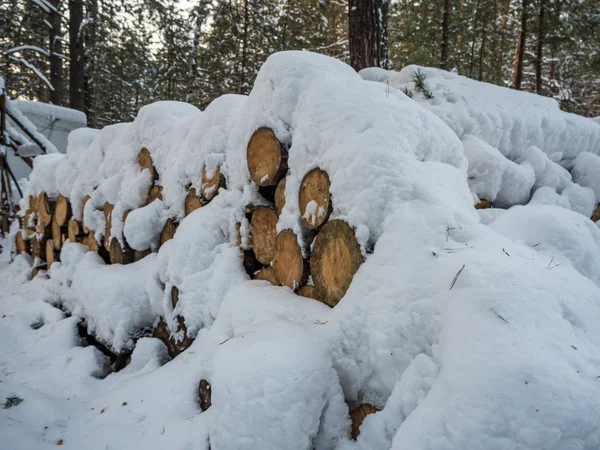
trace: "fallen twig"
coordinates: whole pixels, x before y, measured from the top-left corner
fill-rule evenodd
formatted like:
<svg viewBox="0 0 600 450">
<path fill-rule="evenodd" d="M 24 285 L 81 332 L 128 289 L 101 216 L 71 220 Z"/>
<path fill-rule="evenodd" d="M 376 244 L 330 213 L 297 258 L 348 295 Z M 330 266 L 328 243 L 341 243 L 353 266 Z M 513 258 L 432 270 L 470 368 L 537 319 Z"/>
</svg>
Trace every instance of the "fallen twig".
<svg viewBox="0 0 600 450">
<path fill-rule="evenodd" d="M 453 280 L 451 284 L 450 289 L 451 290 L 455 284 L 458 278 L 464 269 L 465 267 L 464 263 L 463 265 L 459 271 L 458 271 Z"/>
</svg>

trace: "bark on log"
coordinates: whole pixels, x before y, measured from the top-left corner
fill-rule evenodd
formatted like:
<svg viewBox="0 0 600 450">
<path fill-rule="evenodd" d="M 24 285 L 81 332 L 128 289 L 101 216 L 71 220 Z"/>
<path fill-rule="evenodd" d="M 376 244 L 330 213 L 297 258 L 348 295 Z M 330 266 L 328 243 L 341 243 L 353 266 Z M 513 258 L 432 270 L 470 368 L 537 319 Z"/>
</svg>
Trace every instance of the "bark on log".
<svg viewBox="0 0 600 450">
<path fill-rule="evenodd" d="M 111 236 L 112 224 L 112 213 L 114 209 L 114 205 L 108 202 L 104 204 L 103 210 L 105 221 L 105 232 L 103 242 L 104 247 L 108 250 L 110 249 Z"/>
<path fill-rule="evenodd" d="M 162 186 L 154 185 L 149 192 L 146 204 L 147 205 L 151 204 L 153 201 L 159 199 L 159 200 L 163 200 L 162 190 L 163 190 Z"/>
<path fill-rule="evenodd" d="M 15 238 L 15 243 L 16 249 L 18 254 L 26 253 L 29 254 L 31 250 L 31 245 L 30 241 L 23 238 L 23 232 L 25 231 L 20 230 L 16 233 Z"/>
<path fill-rule="evenodd" d="M 363 261 L 361 251 L 352 228 L 342 220 L 333 220 L 324 225 L 315 240 L 313 251 L 310 260 L 310 268 L 316 290 L 317 297 L 333 308 L 345 294 L 351 283 L 353 277 Z"/>
<path fill-rule="evenodd" d="M 274 202 L 277 215 L 280 215 L 285 205 L 285 193 L 286 183 L 287 177 L 284 177 L 277 186 L 274 197 Z"/>
<path fill-rule="evenodd" d="M 83 200 L 82 213 L 82 222 L 81 220 L 82 225 L 82 229 L 84 233 L 89 233 L 90 230 L 89 230 L 87 226 L 85 226 L 84 213 L 85 207 L 87 203 L 91 198 L 90 195 L 86 195 Z"/>
<path fill-rule="evenodd" d="M 54 215 L 57 222 L 60 227 L 65 226 L 72 215 L 70 202 L 67 198 L 62 195 L 59 195 L 56 201 L 55 213 Z"/>
<path fill-rule="evenodd" d="M 212 404 L 211 399 L 211 387 L 210 383 L 206 380 L 202 379 L 199 383 L 198 391 L 199 401 L 199 405 L 202 411 L 205 411 L 210 408 Z"/>
<path fill-rule="evenodd" d="M 160 241 L 161 246 L 169 240 L 173 238 L 176 232 L 177 228 L 179 224 L 175 219 L 169 218 L 165 223 L 161 232 Z"/>
<path fill-rule="evenodd" d="M 274 268 L 270 266 L 266 266 L 268 267 L 265 267 L 257 274 L 255 279 L 260 280 L 264 280 L 269 282 L 273 285 L 278 286 L 279 284 L 275 275 Z"/>
<path fill-rule="evenodd" d="M 121 265 L 132 263 L 134 259 L 134 254 L 133 250 L 126 245 L 122 247 L 117 238 L 112 237 L 110 245 L 110 260 L 111 264 L 123 264 Z"/>
<path fill-rule="evenodd" d="M 302 256 L 302 252 L 297 240 L 296 236 L 292 230 L 286 229 L 279 233 L 276 239 L 275 246 L 275 251 L 273 261 L 273 267 L 277 281 L 281 285 L 287 286 L 294 290 L 305 284 L 308 278 L 309 269 L 307 261 Z"/>
<path fill-rule="evenodd" d="M 94 233 L 90 231 L 84 239 L 82 243 L 88 247 L 90 251 L 98 253 L 99 249 L 99 244 L 96 239 Z"/>
<path fill-rule="evenodd" d="M 203 170 L 202 176 L 201 191 L 202 196 L 207 203 L 211 201 L 218 193 L 219 188 L 225 188 L 226 185 L 225 178 L 221 173 L 218 167 L 211 177 L 209 177 L 206 170 L 206 165 Z"/>
<path fill-rule="evenodd" d="M 142 259 L 148 255 L 152 253 L 151 249 L 145 249 L 147 250 L 139 251 L 135 250 L 133 254 L 133 261 L 136 262 Z"/>
<path fill-rule="evenodd" d="M 40 271 L 48 269 L 46 264 L 41 264 L 33 268 L 32 269 L 32 278 L 34 278 L 38 275 Z"/>
<path fill-rule="evenodd" d="M 146 169 L 150 170 L 152 182 L 154 183 L 158 177 L 157 172 L 153 164 L 153 161 L 149 151 L 147 148 L 142 148 L 139 153 L 138 157 L 138 161 L 142 169 L 142 170 Z"/>
<path fill-rule="evenodd" d="M 593 214 L 591 218 L 592 221 L 594 222 L 598 222 L 599 219 L 600 221 L 600 204 L 599 204 Z"/>
<path fill-rule="evenodd" d="M 52 220 L 52 239 L 54 246 L 57 251 L 61 249 L 63 241 L 61 236 L 68 232 L 67 227 L 61 226 L 58 223 L 55 215 Z"/>
<path fill-rule="evenodd" d="M 302 219 L 305 226 L 312 230 L 319 229 L 328 219 L 332 210 L 332 206 L 330 198 L 330 182 L 328 174 L 319 168 L 315 168 L 307 173 L 302 180 L 299 192 L 299 206 Z"/>
<path fill-rule="evenodd" d="M 190 188 L 186 196 L 185 201 L 185 215 L 186 217 L 192 212 L 202 207 L 203 205 L 202 199 L 197 195 L 195 188 Z"/>
<path fill-rule="evenodd" d="M 252 278 L 254 278 L 258 272 L 262 269 L 262 265 L 256 258 L 253 251 L 251 250 L 242 250 L 243 254 L 242 255 L 242 260 L 244 268 L 247 274 Z"/>
<path fill-rule="evenodd" d="M 59 261 L 59 251 L 55 248 L 53 240 L 47 240 L 46 243 L 45 247 L 46 259 L 47 267 L 50 268 L 55 261 Z"/>
<path fill-rule="evenodd" d="M 359 405 L 359 407 L 350 413 L 351 421 L 352 421 L 351 430 L 351 437 L 354 441 L 360 433 L 360 427 L 363 422 L 365 417 L 378 411 L 373 405 L 366 403 Z"/>
<path fill-rule="evenodd" d="M 297 291 L 297 294 L 304 297 L 313 299 L 318 300 L 317 295 L 316 297 L 315 287 L 312 285 L 306 285 L 302 287 Z"/>
<path fill-rule="evenodd" d="M 475 205 L 475 209 L 487 209 L 492 207 L 492 203 L 484 199 L 482 199 L 479 203 Z"/>
<path fill-rule="evenodd" d="M 288 169 L 288 153 L 285 147 L 275 136 L 272 130 L 268 128 L 262 127 L 255 131 L 248 144 L 247 151 L 247 163 L 251 178 L 259 186 L 276 186 L 279 181 L 284 177 Z"/>
<path fill-rule="evenodd" d="M 269 265 L 273 259 L 275 248 L 275 241 L 277 237 L 277 228 L 278 217 L 274 210 L 269 207 L 259 206 L 255 208 L 251 218 L 251 225 L 252 247 L 257 260 L 262 264 Z"/>
<path fill-rule="evenodd" d="M 177 287 L 175 286 L 173 286 L 170 293 L 172 306 L 173 310 L 175 308 L 179 300 L 179 291 Z"/>
<path fill-rule="evenodd" d="M 51 223 L 52 217 L 55 207 L 55 202 L 48 199 L 47 194 L 43 192 L 38 195 L 37 201 L 37 208 L 38 218 L 41 223 L 45 226 L 49 226 Z"/>
<path fill-rule="evenodd" d="M 83 230 L 82 224 L 78 221 L 74 219 L 70 219 L 68 223 L 68 227 L 67 232 L 68 237 L 71 242 L 81 242 L 86 235 Z"/>
<path fill-rule="evenodd" d="M 24 216 L 24 222 L 23 227 L 27 233 L 28 237 L 35 233 L 36 224 L 37 218 L 36 220 L 35 212 L 31 209 L 27 209 Z"/>
</svg>

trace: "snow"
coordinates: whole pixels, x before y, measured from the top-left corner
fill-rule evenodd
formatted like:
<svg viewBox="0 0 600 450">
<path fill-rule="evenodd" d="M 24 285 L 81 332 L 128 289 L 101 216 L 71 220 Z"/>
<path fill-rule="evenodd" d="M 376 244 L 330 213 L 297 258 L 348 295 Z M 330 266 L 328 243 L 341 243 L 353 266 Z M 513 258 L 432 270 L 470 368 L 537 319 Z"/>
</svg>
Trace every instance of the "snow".
<svg viewBox="0 0 600 450">
<path fill-rule="evenodd" d="M 573 177 L 575 182 L 581 185 L 592 189 L 597 199 L 600 199 L 600 179 L 596 176 L 600 171 L 600 156 L 587 152 L 581 152 L 574 161 L 574 165 L 572 171 Z"/>
<path fill-rule="evenodd" d="M 62 193 L 79 202 L 91 192 L 84 221 L 100 238 L 104 232 L 103 202 L 114 203 L 112 234 L 138 249 L 154 248 L 166 218 L 181 220 L 175 235 L 157 253 L 127 266 L 107 265 L 77 244 L 67 244 L 48 274 L 27 282 L 30 261 L 20 256 L 10 266 L 0 261 L 0 349 L 0 395 L 16 392 L 26 401 L 3 412 L 10 420 L 0 421 L 0 431 L 11 448 L 39 448 L 62 439 L 73 448 L 145 448 L 350 450 L 407 449 L 597 449 L 600 445 L 600 360 L 596 351 L 600 343 L 600 229 L 588 218 L 597 201 L 592 169 L 586 173 L 585 151 L 596 157 L 595 123 L 561 114 L 550 100 L 519 93 L 509 94 L 432 69 L 423 69 L 435 99 L 410 98 L 397 89 L 404 71 L 389 78 L 391 86 L 363 79 L 341 62 L 304 51 L 273 54 L 262 67 L 250 96 L 222 96 L 201 113 L 189 105 L 174 102 L 145 106 L 133 123 L 73 132 L 66 157 L 39 157 L 28 191 Z M 343 300 L 333 309 L 281 287 L 247 279 L 237 241 L 237 223 L 245 246 L 250 235 L 244 206 L 264 203 L 249 180 L 245 148 L 253 131 L 267 125 L 289 149 L 286 201 L 277 228 L 293 230 L 306 248 L 314 237 L 302 229 L 297 194 L 303 174 L 319 166 L 331 179 L 332 218 L 346 220 L 355 230 L 365 258 Z M 119 351 L 130 350 L 139 336 L 129 365 L 121 372 L 109 374 L 102 355 L 78 341 L 76 323 L 82 318 L 99 338 Z M 199 188 L 203 169 L 212 174 L 218 167 L 228 183 L 211 202 L 184 218 L 182 205 L 188 182 Z M 162 343 L 142 335 L 143 329 L 156 323 L 160 315 L 177 339 L 196 338 L 190 348 L 170 362 Z M 144 205 L 151 178 L 136 162 L 142 146 L 151 152 L 165 199 Z M 357 442 L 349 440 L 349 412 L 366 401 L 380 410 L 365 419 Z M 212 407 L 202 414 L 197 403 L 197 387 L 202 378 L 211 383 Z M 474 196 L 493 201 L 496 207 L 482 212 L 473 209 Z M 172 287 L 179 289 L 179 300 L 173 308 L 170 295 Z M 531 127 L 558 127 L 546 136 Z M 29 325 L 40 316 L 45 324 L 37 331 Z M 73 314 L 70 318 L 49 305 L 61 305 Z M 370 78 L 384 81 L 383 72 L 371 70 Z M 118 217 L 131 208 L 125 224 Z M 178 317 L 183 317 L 186 330 L 178 328 Z"/>
<path fill-rule="evenodd" d="M 11 103 L 24 114 L 31 113 L 50 116 L 56 119 L 86 124 L 87 119 L 85 113 L 74 109 L 41 102 L 22 100 L 15 100 Z"/>
</svg>

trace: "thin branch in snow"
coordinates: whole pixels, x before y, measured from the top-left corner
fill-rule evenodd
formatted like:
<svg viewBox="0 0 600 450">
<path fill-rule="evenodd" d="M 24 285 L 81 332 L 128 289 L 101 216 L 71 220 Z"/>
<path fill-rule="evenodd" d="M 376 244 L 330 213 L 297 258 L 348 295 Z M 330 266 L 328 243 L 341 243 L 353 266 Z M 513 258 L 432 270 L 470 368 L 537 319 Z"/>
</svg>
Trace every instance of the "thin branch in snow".
<svg viewBox="0 0 600 450">
<path fill-rule="evenodd" d="M 24 45 L 20 46 L 14 47 L 5 51 L 5 55 L 7 55 L 24 50 L 32 50 L 42 54 L 46 56 L 49 56 L 49 52 L 46 50 L 36 46 L 30 45 Z"/>
<path fill-rule="evenodd" d="M 510 257 L 511 255 L 503 248 L 502 250 L 506 255 Z"/>
<path fill-rule="evenodd" d="M 465 267 L 464 263 L 463 265 L 459 271 L 458 271 L 453 280 L 451 284 L 450 289 L 451 290 L 455 284 L 457 280 L 461 274 Z"/>
<path fill-rule="evenodd" d="M 552 257 L 547 267 L 548 270 L 553 262 L 554 258 L 554 257 Z"/>
<path fill-rule="evenodd" d="M 496 310 L 492 309 L 492 313 L 493 311 L 495 315 L 503 321 L 508 324 L 509 322 L 495 311 Z"/>
<path fill-rule="evenodd" d="M 47 85 L 50 90 L 54 91 L 54 87 L 53 86 L 45 76 L 33 65 L 26 60 L 22 58 L 19 58 L 12 56 L 9 55 L 9 59 L 10 59 L 21 64 L 22 64 L 31 70 Z"/>
</svg>

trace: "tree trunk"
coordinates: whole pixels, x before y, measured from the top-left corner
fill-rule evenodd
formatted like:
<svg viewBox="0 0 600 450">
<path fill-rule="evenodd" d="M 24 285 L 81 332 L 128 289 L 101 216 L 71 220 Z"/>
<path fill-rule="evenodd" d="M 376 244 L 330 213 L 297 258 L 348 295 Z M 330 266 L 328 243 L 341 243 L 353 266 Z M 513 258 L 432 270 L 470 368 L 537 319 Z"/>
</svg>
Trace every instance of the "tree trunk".
<svg viewBox="0 0 600 450">
<path fill-rule="evenodd" d="M 449 33 L 450 14 L 451 4 L 451 0 L 444 0 L 444 9 L 442 25 L 442 32 L 441 53 L 441 57 L 440 68 L 447 70 L 448 47 Z"/>
<path fill-rule="evenodd" d="M 357 72 L 364 68 L 376 66 L 387 68 L 388 63 L 387 50 L 387 18 L 388 4 L 387 0 L 349 0 L 348 5 L 348 9 L 350 64 Z"/>
<path fill-rule="evenodd" d="M 81 37 L 80 29 L 83 17 L 83 4 L 82 0 L 69 0 L 69 13 L 70 17 L 69 26 L 69 50 L 70 54 L 69 83 L 69 107 L 83 112 L 85 108 L 84 101 L 84 60 L 83 41 Z"/>
<path fill-rule="evenodd" d="M 240 74 L 240 83 L 238 87 L 238 93 L 243 95 L 246 81 L 245 75 L 246 75 L 247 56 L 248 36 L 249 17 L 248 4 L 248 0 L 244 0 L 244 22 L 243 27 L 242 48 L 242 52 Z"/>
<path fill-rule="evenodd" d="M 87 126 L 94 128 L 98 128 L 95 100 L 93 85 L 94 81 L 90 74 L 95 74 L 95 52 L 94 48 L 96 40 L 96 24 L 98 13 L 98 5 L 97 0 L 91 0 L 90 10 L 88 16 L 90 22 L 84 31 L 84 44 L 86 51 L 83 55 L 83 59 L 84 67 L 83 71 L 84 83 L 84 111 L 87 117 Z"/>
<path fill-rule="evenodd" d="M 62 42 L 59 38 L 61 37 L 61 18 L 59 14 L 51 10 L 49 14 L 49 22 L 51 26 L 49 38 L 50 66 L 50 82 L 54 88 L 50 95 L 50 99 L 51 103 L 61 106 L 63 105 L 62 79 L 62 58 L 56 55 L 62 53 Z M 58 10 L 60 4 L 60 0 L 50 0 L 49 3 L 51 4 Z"/>
<path fill-rule="evenodd" d="M 540 0 L 539 21 L 539 25 L 537 45 L 536 58 L 536 93 L 541 95 L 542 87 L 542 60 L 543 56 L 544 34 L 544 22 L 545 4 L 545 0 Z"/>
<path fill-rule="evenodd" d="M 512 80 L 513 86 L 516 90 L 520 90 L 521 88 L 523 72 L 523 67 L 525 44 L 527 29 L 527 12 L 529 0 L 522 0 L 522 6 L 521 21 L 514 67 Z"/>
</svg>

